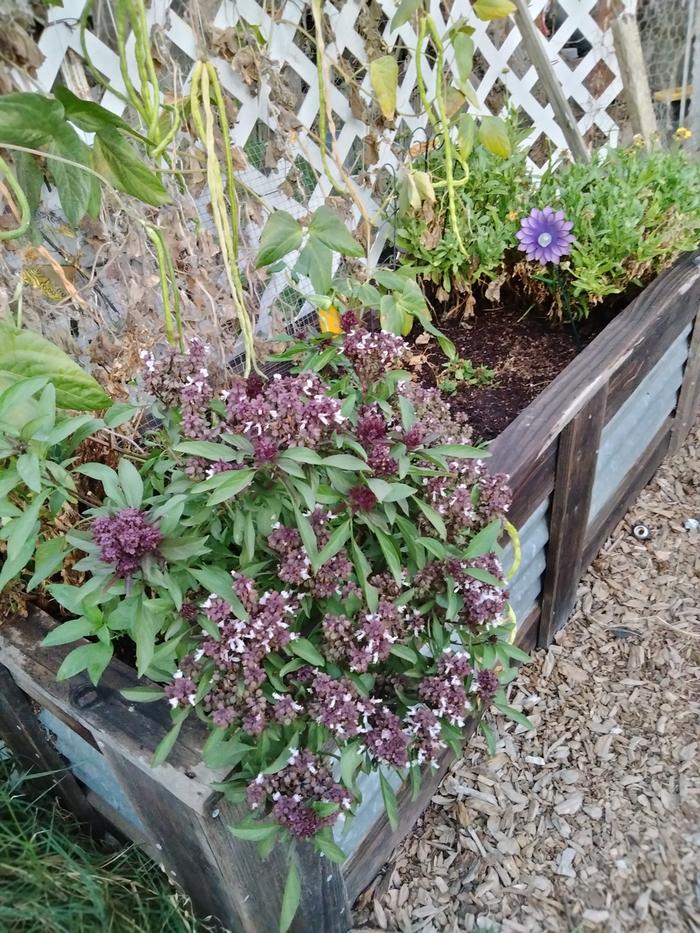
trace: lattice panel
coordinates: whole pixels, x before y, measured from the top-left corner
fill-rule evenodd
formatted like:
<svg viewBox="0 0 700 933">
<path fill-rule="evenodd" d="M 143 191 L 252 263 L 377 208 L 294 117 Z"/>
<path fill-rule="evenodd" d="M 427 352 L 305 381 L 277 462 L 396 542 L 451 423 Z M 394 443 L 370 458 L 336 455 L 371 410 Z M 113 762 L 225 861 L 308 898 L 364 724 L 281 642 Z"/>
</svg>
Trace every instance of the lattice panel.
<svg viewBox="0 0 700 933">
<path fill-rule="evenodd" d="M 248 166 L 240 172 L 241 179 L 269 209 L 282 208 L 299 218 L 322 202 L 332 189 L 324 175 L 316 133 L 319 102 L 310 6 L 302 0 L 228 0 L 210 5 L 213 18 L 206 16 L 206 5 L 185 0 L 151 0 L 148 16 L 156 38 L 166 50 L 173 71 L 168 80 L 177 91 L 187 90 L 192 63 L 211 39 L 209 24 L 221 32 L 242 23 L 256 26 L 264 38 L 264 66 L 259 83 L 236 60 L 230 61 L 208 49 L 223 85 L 238 109 L 231 141 L 248 156 Z M 410 23 L 393 32 L 388 28 L 396 7 L 394 0 L 326 0 L 328 58 L 357 74 L 356 90 L 338 81 L 330 97 L 338 130 L 337 148 L 347 168 L 357 177 L 370 214 L 378 211 L 380 179 L 391 177 L 404 157 L 410 136 L 426 128 L 417 93 L 415 58 L 416 35 Z M 586 140 L 593 145 L 617 143 L 622 120 L 619 100 L 622 88 L 610 32 L 600 25 L 606 3 L 592 0 L 532 0 L 529 8 L 545 33 L 550 57 Z M 509 101 L 519 108 L 530 130 L 527 142 L 531 164 L 535 171 L 567 148 L 511 18 L 484 24 L 474 16 L 469 0 L 431 0 L 431 11 L 441 31 L 462 16 L 476 29 L 475 90 L 486 111 L 501 112 Z M 35 80 L 46 91 L 60 78 L 81 93 L 76 81 L 75 56 L 82 57 L 77 21 L 85 0 L 64 0 L 62 7 L 51 7 L 39 46 L 45 57 Z M 399 54 L 400 72 L 396 127 L 373 129 L 371 118 L 359 119 L 359 112 L 375 113 L 365 66 L 370 57 L 388 52 Z M 88 56 L 116 91 L 124 90 L 116 52 L 94 32 L 86 33 Z M 118 96 L 98 86 L 90 91 L 107 108 L 120 114 L 125 106 Z M 284 285 L 279 279 L 270 282 L 262 299 L 261 330 L 266 330 L 265 311 Z M 434 85 L 435 71 L 426 64 L 424 70 L 429 95 Z M 384 240 L 380 235 L 375 245 L 375 258 Z M 27 89 L 35 83 L 23 76 Z"/>
</svg>

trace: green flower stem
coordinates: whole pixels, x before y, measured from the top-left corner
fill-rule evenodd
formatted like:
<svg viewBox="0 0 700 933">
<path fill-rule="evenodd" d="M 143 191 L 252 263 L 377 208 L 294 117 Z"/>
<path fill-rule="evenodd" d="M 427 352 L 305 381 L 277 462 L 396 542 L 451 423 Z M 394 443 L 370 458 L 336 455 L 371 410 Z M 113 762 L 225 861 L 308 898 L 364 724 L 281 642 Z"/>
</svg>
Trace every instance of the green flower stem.
<svg viewBox="0 0 700 933">
<path fill-rule="evenodd" d="M 31 213 L 27 199 L 22 189 L 10 168 L 8 164 L 0 157 L 0 172 L 2 172 L 9 188 L 16 199 L 20 215 L 18 226 L 10 230 L 0 230 L 0 241 L 16 239 L 25 234 L 29 228 L 31 221 Z"/>
</svg>

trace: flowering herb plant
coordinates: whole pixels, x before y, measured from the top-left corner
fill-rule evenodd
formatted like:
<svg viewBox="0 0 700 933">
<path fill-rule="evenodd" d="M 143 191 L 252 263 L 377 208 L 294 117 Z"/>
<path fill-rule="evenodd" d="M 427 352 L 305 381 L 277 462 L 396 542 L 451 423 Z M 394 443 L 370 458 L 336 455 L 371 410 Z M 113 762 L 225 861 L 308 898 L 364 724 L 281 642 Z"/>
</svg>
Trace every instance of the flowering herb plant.
<svg viewBox="0 0 700 933">
<path fill-rule="evenodd" d="M 278 839 L 310 839 L 328 858 L 343 858 L 332 831 L 350 820 L 360 800 L 358 773 L 377 771 L 390 821 L 396 823 L 395 777 L 420 784 L 422 767 L 435 764 L 448 746 L 458 751 L 467 722 L 492 706 L 526 725 L 525 716 L 508 706 L 504 689 L 513 675 L 512 662 L 527 657 L 510 643 L 514 626 L 499 549 L 510 497 L 505 477 L 487 473 L 485 448 L 472 446 L 468 424 L 452 415 L 437 391 L 419 387 L 399 367 L 408 347 L 396 335 L 368 330 L 346 313 L 340 337 L 316 337 L 290 347 L 286 355 L 298 357 L 295 372 L 270 379 L 228 377 L 211 371 L 204 346 L 194 339 L 183 353 L 172 348 L 160 359 L 146 353 L 144 382 L 161 420 L 151 435 L 140 439 L 142 453 L 121 458 L 116 469 L 99 462 L 73 466 L 76 477 L 104 491 L 101 503 L 76 515 L 63 541 L 82 584 L 52 583 L 47 589 L 73 618 L 53 629 L 45 641 L 53 645 L 88 639 L 68 654 L 57 676 L 64 679 L 86 669 L 95 683 L 111 658 L 115 642 L 128 636 L 135 644 L 137 670 L 153 683 L 127 692 L 131 700 L 168 701 L 174 725 L 157 750 L 156 762 L 165 760 L 187 715 L 196 714 L 211 727 L 202 755 L 209 766 L 231 771 L 221 788 L 232 801 L 248 801 L 252 816 L 233 831 L 268 850 Z"/>
</svg>

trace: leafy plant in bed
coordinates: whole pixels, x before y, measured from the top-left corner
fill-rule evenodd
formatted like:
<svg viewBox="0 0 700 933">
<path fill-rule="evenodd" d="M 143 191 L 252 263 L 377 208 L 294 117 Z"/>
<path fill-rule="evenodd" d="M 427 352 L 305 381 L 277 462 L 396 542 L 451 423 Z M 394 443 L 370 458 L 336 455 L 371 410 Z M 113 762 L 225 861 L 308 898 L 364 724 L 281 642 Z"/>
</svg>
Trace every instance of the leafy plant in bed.
<svg viewBox="0 0 700 933">
<path fill-rule="evenodd" d="M 332 829 L 350 821 L 360 801 L 357 775 L 377 770 L 389 819 L 396 821 L 395 780 L 408 777 L 418 789 L 423 765 L 435 763 L 448 745 L 458 751 L 467 720 L 492 706 L 526 725 L 528 720 L 507 705 L 505 687 L 513 675 L 512 662 L 527 657 L 510 643 L 514 628 L 498 541 L 511 529 L 504 517 L 510 499 L 505 477 L 487 473 L 485 449 L 473 446 L 466 421 L 452 417 L 436 391 L 418 387 L 400 367 L 408 347 L 399 336 L 366 330 L 351 313 L 343 318 L 344 333 L 297 344 L 297 372 L 266 381 L 215 372 L 200 341 L 144 359 L 144 382 L 161 425 L 139 441 L 141 450 L 123 450 L 116 470 L 102 462 L 82 462 L 78 447 L 87 434 L 106 430 L 111 421 L 80 414 L 56 420 L 53 386 L 47 379 L 17 381 L 0 396 L 3 439 L 3 536 L 22 559 L 5 565 L 3 582 L 36 589 L 69 564 L 84 583 L 48 582 L 49 593 L 73 618 L 52 630 L 46 642 L 53 645 L 88 639 L 64 658 L 60 679 L 86 670 L 96 683 L 112 657 L 115 641 L 128 636 L 135 644 L 137 670 L 154 684 L 131 692 L 129 699 L 169 701 L 174 725 L 157 751 L 156 762 L 165 760 L 187 715 L 200 716 L 212 730 L 202 753 L 208 765 L 232 769 L 221 789 L 231 800 L 248 801 L 252 816 L 233 831 L 257 842 L 263 853 L 280 840 L 308 839 L 329 858 L 344 858 Z M 334 349 L 334 362 L 325 380 L 304 365 L 317 354 L 320 339 Z M 283 927 L 297 908 L 298 879 L 292 847 Z M 86 478 L 103 491 L 94 505 L 82 491 Z M 19 395 L 29 409 L 10 418 L 9 407 Z M 38 469 L 26 471 L 27 447 Z"/>
</svg>

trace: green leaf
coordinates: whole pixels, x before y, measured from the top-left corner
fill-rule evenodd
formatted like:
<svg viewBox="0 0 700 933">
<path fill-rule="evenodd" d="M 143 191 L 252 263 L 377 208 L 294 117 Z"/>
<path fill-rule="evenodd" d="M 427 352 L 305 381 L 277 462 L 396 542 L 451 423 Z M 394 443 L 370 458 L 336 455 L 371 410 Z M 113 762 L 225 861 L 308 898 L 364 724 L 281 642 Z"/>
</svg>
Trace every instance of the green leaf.
<svg viewBox="0 0 700 933">
<path fill-rule="evenodd" d="M 48 587 L 48 591 L 59 604 L 69 612 L 76 615 L 82 615 L 83 608 L 82 603 L 84 596 L 79 587 L 66 584 L 53 584 Z"/>
<path fill-rule="evenodd" d="M 36 550 L 34 562 L 34 572 L 27 586 L 27 593 L 31 591 L 48 577 L 52 575 L 62 566 L 67 548 L 64 536 L 59 536 L 40 543 Z"/>
<path fill-rule="evenodd" d="M 6 321 L 0 321 L 0 370 L 16 374 L 24 378 L 41 377 L 53 384 L 56 390 L 56 403 L 58 407 L 80 411 L 86 411 L 107 408 L 112 402 L 97 382 L 66 354 L 40 335 L 28 330 L 18 328 Z"/>
<path fill-rule="evenodd" d="M 388 567 L 398 584 L 402 585 L 402 570 L 400 556 L 396 546 L 392 538 L 382 531 L 376 528 L 375 533 Z"/>
<path fill-rule="evenodd" d="M 251 468 L 246 469 L 226 471 L 222 473 L 216 474 L 193 488 L 194 493 L 212 490 L 216 490 L 209 498 L 208 502 L 210 506 L 215 505 L 232 498 L 248 486 L 253 481 L 256 471 Z"/>
<path fill-rule="evenodd" d="M 152 662 L 155 650 L 157 634 L 163 621 L 163 615 L 153 610 L 152 601 L 142 599 L 137 605 L 135 614 L 132 621 L 130 634 L 136 648 L 136 667 L 138 676 L 142 678 Z"/>
<path fill-rule="evenodd" d="M 293 857 L 290 861 L 289 868 L 284 890 L 279 925 L 279 933 L 285 933 L 290 927 L 298 909 L 301 898 L 301 883 L 297 867 Z"/>
<path fill-rule="evenodd" d="M 470 541 L 464 556 L 470 558 L 481 556 L 493 552 L 497 546 L 498 540 L 502 533 L 502 521 L 499 519 L 495 519 L 479 531 Z"/>
<path fill-rule="evenodd" d="M 319 241 L 330 249 L 347 256 L 363 257 L 366 252 L 359 242 L 355 239 L 339 216 L 329 207 L 323 205 L 315 211 L 309 226 L 310 237 Z"/>
<path fill-rule="evenodd" d="M 28 486 L 30 490 L 36 493 L 41 492 L 41 486 L 40 465 L 38 456 L 34 453 L 24 453 L 19 456 L 16 461 L 16 466 L 17 472 L 24 483 Z"/>
<path fill-rule="evenodd" d="M 137 687 L 121 689 L 120 693 L 126 700 L 136 702 L 147 703 L 159 701 L 164 699 L 164 693 L 161 688 L 153 687 Z"/>
<path fill-rule="evenodd" d="M 271 835 L 275 835 L 280 829 L 279 825 L 275 824 L 271 824 L 259 823 L 260 824 L 231 826 L 230 830 L 235 837 L 243 840 L 257 842 L 267 839 Z"/>
<path fill-rule="evenodd" d="M 189 710 L 177 710 L 175 716 L 177 716 L 175 723 L 158 745 L 151 762 L 151 766 L 155 767 L 164 763 L 172 750 L 177 739 Z"/>
<path fill-rule="evenodd" d="M 392 831 L 396 831 L 399 825 L 398 814 L 398 806 L 396 796 L 394 791 L 384 774 L 380 771 L 379 773 L 381 790 L 385 808 Z"/>
<path fill-rule="evenodd" d="M 345 787 L 350 791 L 354 786 L 355 776 L 362 763 L 363 755 L 359 748 L 358 744 L 355 742 L 345 746 L 341 752 L 340 765 L 340 771 L 341 779 Z"/>
<path fill-rule="evenodd" d="M 325 667 L 325 659 L 313 644 L 305 638 L 297 638 L 288 643 L 288 647 L 291 652 L 316 667 Z"/>
<path fill-rule="evenodd" d="M 42 647 L 50 647 L 63 645 L 78 640 L 95 633 L 97 626 L 95 622 L 83 616 L 70 620 L 52 629 L 44 638 L 41 642 Z"/>
<path fill-rule="evenodd" d="M 517 7 L 509 0 L 474 0 L 473 5 L 474 12 L 478 18 L 484 21 L 488 21 L 507 16 L 515 12 Z"/>
<path fill-rule="evenodd" d="M 464 569 L 467 574 L 480 581 L 491 586 L 502 589 L 505 585 L 504 581 L 498 578 L 489 572 L 481 568 L 471 567 Z"/>
<path fill-rule="evenodd" d="M 310 235 L 299 255 L 294 271 L 300 275 L 308 276 L 315 291 L 320 294 L 325 294 L 330 291 L 332 284 L 332 251 L 319 239 Z"/>
<path fill-rule="evenodd" d="M 139 472 L 129 460 L 125 458 L 121 458 L 118 465 L 118 477 L 128 505 L 134 508 L 139 508 L 143 500 L 144 486 Z"/>
<path fill-rule="evenodd" d="M 369 66 L 369 72 L 372 89 L 382 114 L 387 121 L 393 121 L 395 115 L 398 83 L 398 63 L 393 55 L 385 55 L 373 60 Z"/>
<path fill-rule="evenodd" d="M 474 118 L 469 114 L 461 114 L 457 122 L 457 135 L 456 144 L 459 155 L 464 160 L 468 159 L 472 151 L 476 137 L 477 128 Z"/>
<path fill-rule="evenodd" d="M 45 494 L 36 496 L 25 508 L 20 518 L 12 520 L 7 538 L 7 557 L 10 561 L 15 559 L 23 548 L 28 540 L 33 538 L 35 534 L 40 512 L 45 499 Z"/>
<path fill-rule="evenodd" d="M 529 731 L 535 731 L 535 727 L 531 721 L 521 712 L 505 703 L 501 703 L 495 702 L 494 704 L 499 711 Z"/>
<path fill-rule="evenodd" d="M 27 92 L 0 95 L 0 144 L 6 144 L 37 148 L 49 142 L 51 138 L 64 124 L 64 109 L 59 101 L 40 94 Z"/>
<path fill-rule="evenodd" d="M 339 552 L 349 538 L 351 525 L 349 518 L 335 529 L 332 533 L 327 543 L 321 550 L 318 555 L 318 565 L 320 566 L 333 557 Z"/>
<path fill-rule="evenodd" d="M 386 503 L 393 503 L 403 501 L 416 492 L 415 487 L 399 482 L 394 482 L 389 484 L 390 488 L 384 497 L 383 501 Z"/>
<path fill-rule="evenodd" d="M 46 442 L 51 446 L 57 444 L 66 439 L 73 434 L 84 429 L 89 425 L 91 433 L 105 426 L 103 421 L 90 415 L 82 415 L 80 416 L 67 418 L 59 422 L 50 432 L 46 438 Z"/>
<path fill-rule="evenodd" d="M 95 134 L 93 151 L 96 170 L 106 177 L 117 189 L 131 195 L 143 202 L 155 206 L 160 206 L 169 202 L 170 198 L 159 176 L 146 166 L 134 147 L 120 135 L 116 128 L 106 127 Z"/>
<path fill-rule="evenodd" d="M 334 467 L 338 469 L 349 471 L 366 471 L 370 469 L 367 463 L 355 456 L 347 454 L 339 454 L 326 457 L 322 460 L 325 467 Z"/>
<path fill-rule="evenodd" d="M 248 619 L 248 614 L 234 592 L 231 575 L 221 567 L 213 566 L 206 566 L 195 568 L 190 568 L 189 572 L 209 593 L 213 593 L 220 598 L 226 601 L 232 608 L 237 618 L 244 621 Z"/>
<path fill-rule="evenodd" d="M 299 447 L 292 447 L 283 451 L 283 456 L 288 459 L 301 463 L 316 465 L 323 463 L 323 458 L 315 451 L 307 448 Z"/>
<path fill-rule="evenodd" d="M 93 176 L 81 167 L 90 165 L 90 154 L 87 146 L 69 124 L 63 124 L 54 135 L 48 148 L 49 153 L 78 164 L 70 165 L 57 159 L 49 159 L 47 165 L 48 170 L 55 182 L 62 208 L 66 218 L 73 227 L 77 227 L 87 211 L 93 183 Z"/>
<path fill-rule="evenodd" d="M 287 211 L 277 210 L 270 215 L 261 234 L 260 247 L 256 261 L 256 268 L 272 264 L 291 252 L 299 248 L 303 237 L 303 229 L 300 223 Z"/>
<path fill-rule="evenodd" d="M 224 444 L 208 441 L 185 441 L 173 446 L 175 452 L 182 453 L 215 461 L 233 462 L 239 459 L 241 455 L 239 451 L 233 449 Z"/>
<path fill-rule="evenodd" d="M 479 728 L 485 739 L 489 755 L 493 757 L 496 753 L 496 738 L 490 726 L 482 718 L 479 723 Z"/>
<path fill-rule="evenodd" d="M 314 841 L 316 848 L 331 861 L 337 864 L 342 864 L 346 861 L 347 856 L 339 846 L 330 838 L 317 836 Z"/>
<path fill-rule="evenodd" d="M 75 468 L 75 472 L 84 475 L 101 482 L 106 496 L 116 504 L 122 507 L 126 507 L 126 502 L 123 496 L 116 472 L 105 464 L 97 463 L 86 463 Z"/>
<path fill-rule="evenodd" d="M 0 593 L 4 587 L 20 573 L 30 560 L 34 552 L 35 542 L 35 535 L 31 535 L 24 542 L 20 550 L 13 559 L 9 557 L 4 561 L 0 570 Z"/>
<path fill-rule="evenodd" d="M 412 649 L 407 646 L 399 644 L 394 644 L 390 650 L 390 654 L 391 654 L 404 660 L 411 664 L 415 664 L 418 659 L 417 653 Z"/>
<path fill-rule="evenodd" d="M 79 647 L 70 652 L 63 661 L 55 675 L 57 681 L 62 681 L 70 678 L 85 670 L 88 671 L 91 680 L 95 685 L 112 657 L 112 645 L 100 642 L 95 642 Z"/>
<path fill-rule="evenodd" d="M 131 405 L 127 403 L 114 403 L 105 415 L 103 420 L 108 428 L 113 429 L 117 428 L 130 419 L 142 409 L 138 406 Z"/>
<path fill-rule="evenodd" d="M 207 545 L 209 541 L 209 536 L 189 535 L 191 536 L 176 536 L 163 539 L 159 547 L 160 554 L 168 561 L 172 562 L 185 561 L 208 554 L 211 550 Z"/>
<path fill-rule="evenodd" d="M 113 127 L 131 133 L 135 131 L 121 118 L 95 102 L 78 97 L 65 86 L 58 86 L 53 89 L 54 96 L 63 105 L 67 118 L 78 127 L 88 132 L 96 132 L 107 127 Z"/>
<path fill-rule="evenodd" d="M 515 645 L 507 644 L 503 644 L 500 649 L 510 658 L 526 663 L 530 663 L 532 660 L 531 656 Z"/>
<path fill-rule="evenodd" d="M 447 531 L 444 521 L 437 511 L 431 506 L 416 496 L 415 501 L 421 511 L 443 540 L 447 538 Z"/>
<path fill-rule="evenodd" d="M 437 445 L 427 449 L 425 453 L 456 459 L 461 459 L 484 458 L 490 455 L 488 451 L 484 449 L 461 444 L 449 444 L 447 445 Z"/>
<path fill-rule="evenodd" d="M 16 152 L 13 154 L 15 171 L 17 180 L 27 199 L 32 217 L 36 214 L 41 202 L 41 195 L 44 179 L 43 171 L 41 165 L 33 155 L 23 152 Z"/>
<path fill-rule="evenodd" d="M 452 43 L 459 81 L 461 86 L 468 82 L 471 75 L 475 48 L 474 41 L 471 36 L 465 30 L 460 30 L 453 35 Z"/>
<path fill-rule="evenodd" d="M 409 21 L 414 14 L 421 8 L 423 0 L 401 0 L 391 21 L 390 28 L 391 31 L 396 30 Z"/>
<path fill-rule="evenodd" d="M 505 159 L 511 154 L 511 144 L 506 124 L 501 118 L 489 115 L 481 117 L 478 132 L 478 136 L 479 140 L 485 148 L 493 154 Z"/>
</svg>

